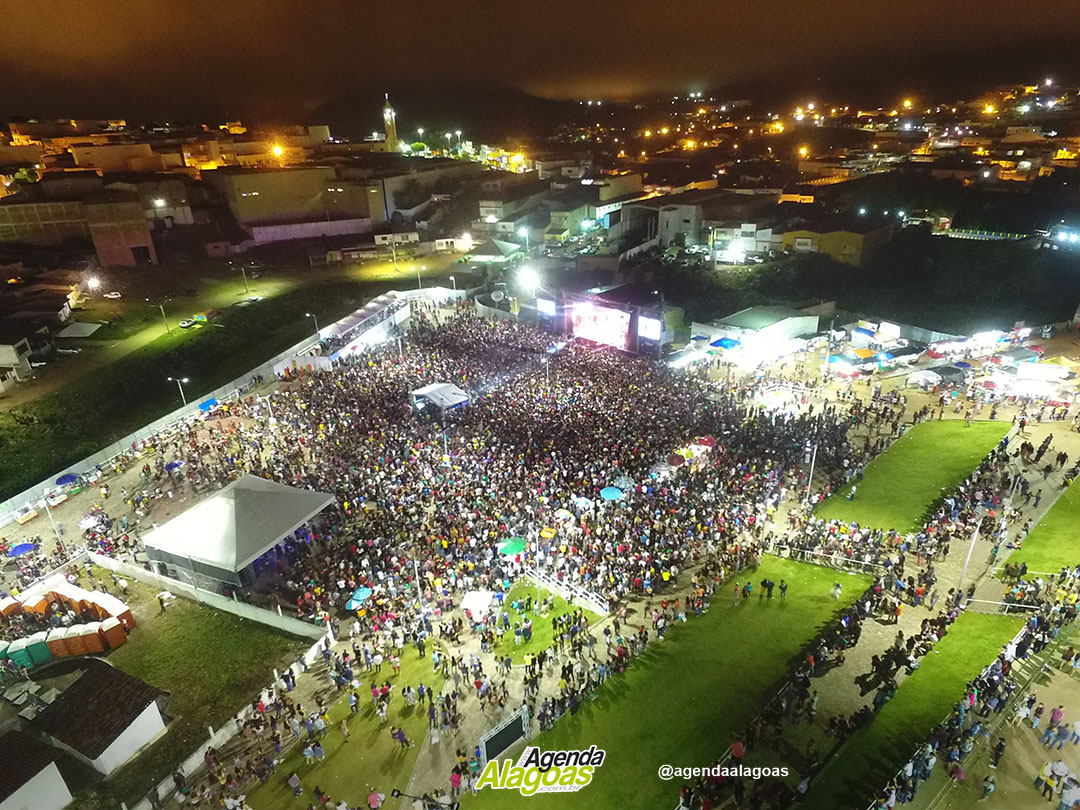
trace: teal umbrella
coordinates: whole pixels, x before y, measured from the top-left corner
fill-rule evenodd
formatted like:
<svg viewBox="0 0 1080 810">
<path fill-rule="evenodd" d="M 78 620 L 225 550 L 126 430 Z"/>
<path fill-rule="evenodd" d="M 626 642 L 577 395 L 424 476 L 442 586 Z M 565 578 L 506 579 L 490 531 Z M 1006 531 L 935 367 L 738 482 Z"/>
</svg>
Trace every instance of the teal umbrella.
<svg viewBox="0 0 1080 810">
<path fill-rule="evenodd" d="M 501 556 L 508 557 L 516 556 L 525 550 L 526 543 L 521 537 L 514 537 L 502 542 L 498 546 L 498 551 Z"/>
</svg>

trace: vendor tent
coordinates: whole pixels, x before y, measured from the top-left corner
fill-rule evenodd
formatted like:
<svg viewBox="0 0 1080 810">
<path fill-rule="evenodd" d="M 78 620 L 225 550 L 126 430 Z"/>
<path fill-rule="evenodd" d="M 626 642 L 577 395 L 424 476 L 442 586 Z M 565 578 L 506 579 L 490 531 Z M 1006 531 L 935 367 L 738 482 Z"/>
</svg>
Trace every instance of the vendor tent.
<svg viewBox="0 0 1080 810">
<path fill-rule="evenodd" d="M 494 595 L 493 591 L 467 591 L 462 600 L 460 606 L 463 612 L 467 610 L 474 621 L 481 620 L 485 617 L 490 608 Z"/>
<path fill-rule="evenodd" d="M 470 397 L 461 389 L 455 385 L 448 383 L 433 383 L 410 392 L 410 397 L 413 404 L 418 410 L 429 404 L 434 406 L 441 412 L 468 402 Z"/>
<path fill-rule="evenodd" d="M 948 366 L 942 366 L 931 369 L 937 375 L 947 384 L 955 384 L 962 383 L 966 378 L 966 372 L 962 369 L 950 365 Z"/>
<path fill-rule="evenodd" d="M 941 379 L 937 374 L 930 370 L 920 370 L 909 375 L 906 379 L 906 385 L 911 386 L 923 387 L 937 385 Z"/>
<path fill-rule="evenodd" d="M 250 475 L 245 476 L 145 536 L 145 545 L 149 558 L 183 570 L 238 585 L 250 580 L 244 573 L 257 559 L 333 502 L 333 495 L 295 488 Z"/>
</svg>

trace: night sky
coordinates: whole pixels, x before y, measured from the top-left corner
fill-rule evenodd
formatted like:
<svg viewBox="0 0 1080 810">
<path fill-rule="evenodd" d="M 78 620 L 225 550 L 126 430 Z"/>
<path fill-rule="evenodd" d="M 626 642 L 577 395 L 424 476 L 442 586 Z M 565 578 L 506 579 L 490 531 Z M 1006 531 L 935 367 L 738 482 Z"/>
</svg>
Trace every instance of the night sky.
<svg viewBox="0 0 1080 810">
<path fill-rule="evenodd" d="M 528 3 L 487 0 L 220 0 L 37 0 L 4 4 L 0 58 L 0 115 L 145 116 L 303 116 L 347 92 L 439 86 L 510 86 L 543 96 L 623 98 L 644 93 L 751 86 L 762 81 L 800 93 L 850 78 L 883 82 L 901 93 L 904 83 L 953 85 L 1036 79 L 1044 73 L 1066 71 L 1080 41 L 1080 24 L 1059 0 L 951 0 L 947 2 L 851 0 L 606 0 L 538 0 Z"/>
</svg>

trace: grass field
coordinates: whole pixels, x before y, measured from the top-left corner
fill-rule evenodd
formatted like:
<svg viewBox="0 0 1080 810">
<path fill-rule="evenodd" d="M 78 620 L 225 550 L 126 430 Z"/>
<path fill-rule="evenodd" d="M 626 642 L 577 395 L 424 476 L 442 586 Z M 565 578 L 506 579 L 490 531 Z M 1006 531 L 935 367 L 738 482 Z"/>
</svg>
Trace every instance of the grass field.
<svg viewBox="0 0 1080 810">
<path fill-rule="evenodd" d="M 430 658 L 419 659 L 414 649 L 407 649 L 402 659 L 401 673 L 396 677 L 386 664 L 378 679 L 391 681 L 394 691 L 387 722 L 381 722 L 374 712 L 369 693 L 363 687 L 358 691 L 361 709 L 357 714 L 350 714 L 346 694 L 330 708 L 330 732 L 323 740 L 325 760 L 306 767 L 298 744 L 289 749 L 268 783 L 253 790 L 248 797 L 250 806 L 259 810 L 291 810 L 313 801 L 313 788 L 318 787 L 333 798 L 331 806 L 344 799 L 351 806 L 366 806 L 365 800 L 372 787 L 389 796 L 392 788 L 406 789 L 428 726 L 426 706 L 407 707 L 399 692 L 406 684 L 416 687 L 419 683 L 441 690 L 442 678 L 433 676 Z M 389 737 L 391 725 L 401 727 L 417 746 L 404 749 Z M 304 792 L 300 799 L 295 799 L 285 781 L 293 770 L 299 774 Z M 342 719 L 348 717 L 349 736 L 346 740 L 339 727 Z M 469 741 L 462 739 L 453 743 L 469 748 Z"/>
<path fill-rule="evenodd" d="M 502 607 L 510 615 L 510 629 L 505 632 L 502 642 L 496 646 L 495 652 L 502 657 L 509 655 L 515 664 L 521 663 L 526 653 L 535 653 L 551 645 L 553 634 L 551 621 L 555 617 L 573 611 L 573 607 L 560 597 L 530 584 L 526 581 L 520 581 L 512 587 Z M 532 615 L 533 623 L 533 636 L 529 643 L 515 646 L 513 629 L 515 622 L 522 621 L 525 614 L 511 607 L 512 603 L 531 595 L 536 603 L 538 595 L 540 599 L 550 596 L 554 596 L 554 607 L 545 618 L 534 610 Z M 602 617 L 586 610 L 584 614 L 588 617 L 591 627 L 595 625 Z"/>
<path fill-rule="evenodd" d="M 922 666 L 902 683 L 893 699 L 884 706 L 869 725 L 853 735 L 813 782 L 803 804 L 808 810 L 861 809 L 867 807 L 875 794 L 898 770 L 919 744 L 927 738 L 934 726 L 945 718 L 962 695 L 965 685 L 985 667 L 1020 627 L 1021 619 L 996 615 L 965 613 L 954 624 L 949 632 L 923 660 Z"/>
<path fill-rule="evenodd" d="M 843 487 L 816 510 L 818 517 L 857 522 L 861 525 L 907 532 L 918 528 L 929 505 L 960 483 L 1007 432 L 1010 424 L 997 422 L 975 422 L 969 427 L 961 420 L 925 422 L 911 428 L 887 451 L 870 462 L 862 482 L 858 482 L 855 500 L 847 501 L 850 485 Z"/>
<path fill-rule="evenodd" d="M 1056 573 L 1063 566 L 1073 566 L 1080 562 L 1080 549 L 1076 544 L 1077 528 L 1080 523 L 1080 485 L 1075 484 L 1067 489 L 1025 540 L 1021 550 L 1011 552 L 1009 562 L 1026 562 L 1030 571 Z"/>
<path fill-rule="evenodd" d="M 483 789 L 477 797 L 465 795 L 463 808 L 583 808 L 599 810 L 646 807 L 665 810 L 678 804 L 678 781 L 661 781 L 656 772 L 661 763 L 701 767 L 713 763 L 777 687 L 793 658 L 837 610 L 859 595 L 869 582 L 866 577 L 845 575 L 845 599 L 839 604 L 827 594 L 837 575 L 833 570 L 768 558 L 756 571 L 741 575 L 756 584 L 765 576 L 789 582 L 788 598 L 767 600 L 754 597 L 734 607 L 728 586 L 716 595 L 709 613 L 669 629 L 664 641 L 651 647 L 623 676 L 612 677 L 576 715 L 560 718 L 553 729 L 532 740 L 543 750 L 586 748 L 594 744 L 608 753 L 589 786 L 575 793 L 523 795 L 514 791 Z"/>
<path fill-rule="evenodd" d="M 172 693 L 167 712 L 173 719 L 165 736 L 146 752 L 119 770 L 102 789 L 131 806 L 145 795 L 149 788 L 165 777 L 207 737 L 207 726 L 220 727 L 271 680 L 273 669 L 290 663 L 314 642 L 286 635 L 267 626 L 179 598 L 172 602 L 165 614 L 161 614 L 154 587 L 132 580 L 127 600 L 138 622 L 125 645 L 107 654 L 108 662 L 147 683 Z M 97 579 L 111 583 L 111 575 L 95 567 Z"/>
</svg>

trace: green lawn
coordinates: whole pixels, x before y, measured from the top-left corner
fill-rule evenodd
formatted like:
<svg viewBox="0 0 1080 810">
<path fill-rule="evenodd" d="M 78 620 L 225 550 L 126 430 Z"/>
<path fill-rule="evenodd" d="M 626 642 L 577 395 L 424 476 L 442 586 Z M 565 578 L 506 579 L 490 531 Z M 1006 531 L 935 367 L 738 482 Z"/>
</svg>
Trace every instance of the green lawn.
<svg viewBox="0 0 1080 810">
<path fill-rule="evenodd" d="M 1073 566 L 1080 561 L 1080 549 L 1077 545 L 1077 527 L 1080 523 L 1080 485 L 1073 485 L 1067 489 L 1025 540 L 1021 549 L 1010 554 L 1009 562 L 1026 562 L 1030 571 L 1057 573 L 1062 566 Z"/>
<path fill-rule="evenodd" d="M 133 580 L 127 599 L 138 621 L 126 644 L 107 654 L 108 663 L 172 695 L 167 711 L 172 718 L 167 734 L 145 753 L 119 770 L 102 790 L 131 806 L 206 739 L 208 726 L 221 727 L 273 678 L 273 669 L 291 663 L 314 642 L 289 636 L 264 625 L 183 599 L 176 599 L 162 615 L 158 606 L 155 588 Z M 96 577 L 111 584 L 109 572 L 95 568 Z"/>
<path fill-rule="evenodd" d="M 857 522 L 861 525 L 905 532 L 915 530 L 920 526 L 927 509 L 937 498 L 950 491 L 972 472 L 1009 429 L 1008 422 L 975 422 L 969 427 L 961 420 L 925 422 L 909 429 L 890 449 L 871 461 L 861 482 L 857 482 L 857 492 L 854 501 L 846 500 L 851 485 L 842 488 L 815 511 L 818 517 Z"/>
<path fill-rule="evenodd" d="M 257 787 L 247 795 L 250 806 L 259 810 L 293 810 L 313 802 L 313 789 L 317 786 L 332 797 L 331 806 L 344 799 L 351 806 L 367 806 L 365 800 L 372 786 L 388 796 L 393 788 L 406 789 L 428 726 L 426 706 L 407 707 L 399 693 L 405 685 L 442 688 L 442 676 L 433 676 L 430 655 L 420 660 L 415 650 L 410 648 L 404 652 L 400 676 L 395 676 L 387 663 L 383 665 L 378 682 L 388 680 L 395 688 L 385 724 L 375 714 L 367 687 L 370 683 L 361 672 L 357 677 L 363 685 L 358 691 L 361 710 L 356 714 L 350 714 L 346 691 L 330 710 L 330 732 L 323 740 L 325 760 L 306 767 L 301 752 L 302 745 L 294 745 L 288 750 L 268 783 Z M 404 749 L 389 737 L 391 725 L 401 727 L 417 746 Z M 296 800 L 285 781 L 293 770 L 299 774 L 304 794 Z M 473 742 L 461 736 L 450 744 L 471 750 Z M 349 736 L 347 741 L 339 727 L 344 717 L 349 717 Z M 395 807 L 388 798 L 387 807 Z"/>
<path fill-rule="evenodd" d="M 845 597 L 839 604 L 827 593 L 838 574 L 832 570 L 769 558 L 755 572 L 744 572 L 739 578 L 753 581 L 756 591 L 763 576 L 786 580 L 790 587 L 787 598 L 759 599 L 756 595 L 734 607 L 728 585 L 719 590 L 708 613 L 672 628 L 663 642 L 654 645 L 622 676 L 613 676 L 576 715 L 560 718 L 553 729 L 538 736 L 533 743 L 543 750 L 586 748 L 593 744 L 606 750 L 608 756 L 588 787 L 573 793 L 521 796 L 518 792 L 484 789 L 477 797 L 465 796 L 464 808 L 587 808 L 591 810 L 617 810 L 621 808 L 672 808 L 678 802 L 679 781 L 663 781 L 656 775 L 659 765 L 704 766 L 713 763 L 773 693 L 794 658 L 828 620 L 869 584 L 868 577 L 844 575 Z M 426 788 L 442 782 L 433 778 L 424 782 Z"/>
<path fill-rule="evenodd" d="M 495 651 L 501 658 L 509 654 L 514 663 L 521 663 L 525 654 L 538 652 L 551 645 L 553 635 L 552 626 L 552 618 L 572 611 L 576 609 L 561 597 L 522 580 L 514 585 L 504 602 L 503 609 L 510 614 L 510 629 L 504 633 L 502 642 L 496 645 Z M 533 622 L 533 635 L 530 642 L 515 647 L 513 628 L 515 622 L 522 621 L 525 614 L 511 607 L 512 603 L 519 600 L 523 601 L 528 595 L 534 598 L 534 608 L 540 600 L 548 596 L 554 596 L 554 607 L 545 618 L 534 609 L 532 616 Z M 602 617 L 585 609 L 591 627 L 595 625 Z"/>
<path fill-rule="evenodd" d="M 991 662 L 1006 642 L 1014 636 L 1023 621 L 1018 618 L 967 612 L 959 617 L 948 633 L 924 659 L 920 668 L 902 683 L 893 699 L 883 707 L 870 724 L 853 735 L 812 783 L 804 805 L 807 810 L 845 808 L 861 810 L 898 770 L 919 744 L 927 738 L 934 726 L 945 718 L 962 695 L 966 684 Z"/>
</svg>

